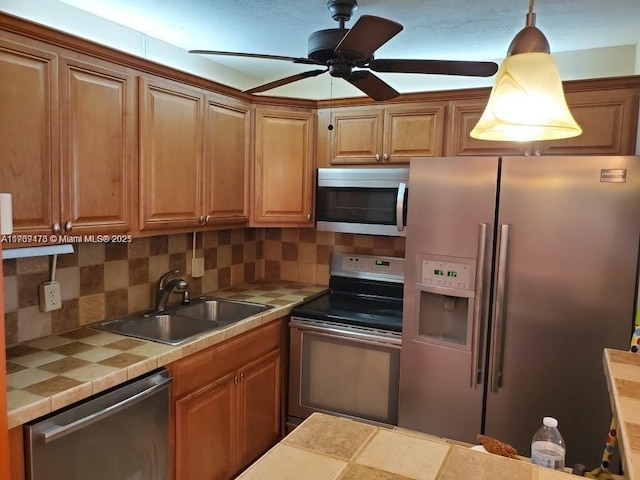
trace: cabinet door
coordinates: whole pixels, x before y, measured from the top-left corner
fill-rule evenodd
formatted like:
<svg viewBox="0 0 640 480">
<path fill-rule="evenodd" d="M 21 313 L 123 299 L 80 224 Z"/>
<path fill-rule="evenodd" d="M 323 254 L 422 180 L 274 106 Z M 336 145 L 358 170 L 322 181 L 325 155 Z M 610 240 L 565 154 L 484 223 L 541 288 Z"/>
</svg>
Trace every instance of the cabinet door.
<svg viewBox="0 0 640 480">
<path fill-rule="evenodd" d="M 312 112 L 300 110 L 272 110 L 256 108 L 253 204 L 254 210 L 252 221 L 257 226 L 310 226 L 313 190 L 313 179 L 314 167 L 313 154 L 315 147 L 314 139 L 315 125 Z"/>
<path fill-rule="evenodd" d="M 408 163 L 411 157 L 433 157 L 442 155 L 445 117 L 445 105 L 435 105 L 427 107 L 402 107 L 385 109 L 384 123 L 383 162 L 396 163 Z"/>
<path fill-rule="evenodd" d="M 470 137 L 470 133 L 480 118 L 488 100 L 488 96 L 486 100 L 465 100 L 451 101 L 449 105 L 450 109 L 450 116 L 447 147 L 447 156 L 468 156 L 489 155 L 493 156 L 504 155 L 523 155 L 532 153 L 533 146 L 532 142 L 510 142 L 478 140 Z"/>
<path fill-rule="evenodd" d="M 236 448 L 237 414 L 237 388 L 234 382 L 235 374 L 230 374 L 216 382 L 176 401 L 175 410 L 176 480 L 206 479 L 211 480 L 227 480 L 237 471 L 236 464 L 237 452 Z"/>
<path fill-rule="evenodd" d="M 200 225 L 200 219 L 203 215 L 201 187 L 203 182 L 201 167 L 202 163 L 203 95 L 199 90 L 186 87 L 173 82 L 140 78 L 140 230 L 159 230 L 177 227 L 194 227 Z"/>
<path fill-rule="evenodd" d="M 132 228 L 132 175 L 137 171 L 134 154 L 135 139 L 134 120 L 134 76 L 124 68 L 94 59 L 89 62 L 63 57 L 61 61 L 62 140 L 61 145 L 62 173 L 62 201 L 61 220 L 63 227 L 70 222 L 74 233 L 90 232 L 126 232 Z"/>
<path fill-rule="evenodd" d="M 240 430 L 239 441 L 240 467 L 246 466 L 272 446 L 279 440 L 281 420 L 280 416 L 281 376 L 281 361 L 280 350 L 276 350 L 255 361 L 241 370 L 238 386 L 240 390 Z"/>
<path fill-rule="evenodd" d="M 360 109 L 352 109 L 334 110 L 331 115 L 331 123 L 334 128 L 329 133 L 329 139 L 331 146 L 331 164 L 375 164 L 382 161 L 383 153 L 383 112 L 380 108 Z"/>
<path fill-rule="evenodd" d="M 573 92 L 565 94 L 571 113 L 584 132 L 579 136 L 569 139 L 541 142 L 541 154 L 563 155 L 577 154 L 633 155 L 635 150 L 638 104 L 637 92 L 633 89 L 620 89 L 620 90 Z"/>
<path fill-rule="evenodd" d="M 219 97 L 207 97 L 204 142 L 205 186 L 205 210 L 209 216 L 207 224 L 221 223 L 226 224 L 247 222 L 248 190 L 248 173 L 250 130 L 249 105 L 243 102 L 232 103 Z"/>
<path fill-rule="evenodd" d="M 0 38 L 0 151 L 2 155 L 2 174 L 0 178 L 0 191 L 12 193 L 14 233 L 50 234 L 52 225 L 59 221 L 59 119 L 57 55 L 43 49 L 36 42 L 20 39 L 13 41 Z M 1 34 L 10 37 L 8 33 Z"/>
</svg>

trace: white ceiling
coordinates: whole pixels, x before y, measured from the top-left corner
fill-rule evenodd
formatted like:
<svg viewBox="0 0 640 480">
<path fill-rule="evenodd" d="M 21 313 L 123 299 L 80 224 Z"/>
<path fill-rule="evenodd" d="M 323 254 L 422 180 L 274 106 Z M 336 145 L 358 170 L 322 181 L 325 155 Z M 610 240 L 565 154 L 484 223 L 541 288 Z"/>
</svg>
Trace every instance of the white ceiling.
<svg viewBox="0 0 640 480">
<path fill-rule="evenodd" d="M 184 49 L 207 49 L 306 57 L 308 35 L 316 30 L 337 27 L 326 6 L 326 0 L 59 0 L 65 3 L 129 27 Z M 376 15 L 394 20 L 404 25 L 404 30 L 376 52 L 376 58 L 406 58 L 468 60 L 502 60 L 513 37 L 523 26 L 529 2 L 525 0 L 360 0 L 359 6 L 347 27 L 351 27 L 361 14 Z M 535 4 L 538 26 L 548 38 L 553 53 L 625 45 L 636 45 L 640 39 L 640 0 L 538 0 Z M 280 61 L 233 58 L 216 56 L 208 58 L 259 78 L 256 85 L 299 72 L 317 68 Z M 414 79 L 420 75 L 388 74 L 381 76 L 400 91 L 422 90 L 414 83 L 402 81 L 401 76 Z M 316 78 L 297 83 L 313 85 Z M 322 75 L 324 85 L 330 82 L 329 75 Z M 268 93 L 278 94 L 280 89 Z"/>
</svg>

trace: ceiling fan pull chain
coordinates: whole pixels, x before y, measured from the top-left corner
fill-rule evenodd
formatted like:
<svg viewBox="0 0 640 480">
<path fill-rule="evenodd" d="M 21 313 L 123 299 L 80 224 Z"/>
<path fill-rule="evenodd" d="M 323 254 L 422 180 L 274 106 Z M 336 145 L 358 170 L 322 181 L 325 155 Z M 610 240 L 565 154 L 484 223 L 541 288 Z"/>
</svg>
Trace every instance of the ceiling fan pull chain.
<svg viewBox="0 0 640 480">
<path fill-rule="evenodd" d="M 333 77 L 330 77 L 330 89 L 329 110 L 329 123 L 327 127 L 328 131 L 332 131 L 334 127 L 332 123 L 331 124 L 332 112 L 332 108 L 333 88 Z"/>
</svg>

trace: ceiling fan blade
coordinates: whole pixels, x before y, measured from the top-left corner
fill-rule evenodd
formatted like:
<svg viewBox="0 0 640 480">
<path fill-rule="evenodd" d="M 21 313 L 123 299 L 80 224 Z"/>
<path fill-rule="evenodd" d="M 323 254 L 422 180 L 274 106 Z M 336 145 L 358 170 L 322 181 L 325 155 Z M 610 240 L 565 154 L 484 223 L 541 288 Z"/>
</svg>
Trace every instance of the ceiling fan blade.
<svg viewBox="0 0 640 480">
<path fill-rule="evenodd" d="M 397 34 L 403 29 L 402 25 L 396 22 L 380 17 L 368 15 L 363 15 L 359 19 L 347 33 L 336 47 L 335 52 L 340 54 L 358 57 L 362 59 L 369 59 L 377 49 Z"/>
<path fill-rule="evenodd" d="M 277 60 L 290 61 L 294 63 L 309 64 L 324 64 L 307 58 L 290 57 L 286 56 L 273 55 L 259 54 L 235 52 L 218 51 L 210 50 L 189 50 L 189 53 L 212 55 L 242 57 L 266 59 Z"/>
<path fill-rule="evenodd" d="M 369 62 L 368 67 L 377 72 L 406 73 L 431 74 L 454 75 L 486 77 L 494 75 L 498 69 L 498 65 L 493 62 L 467 61 L 427 60 L 393 59 L 375 59 Z"/>
<path fill-rule="evenodd" d="M 300 80 L 316 76 L 326 72 L 329 69 L 319 69 L 317 70 L 307 71 L 287 77 L 255 87 L 251 89 L 243 91 L 246 93 L 257 93 L 265 91 L 294 82 Z"/>
<path fill-rule="evenodd" d="M 377 101 L 389 100 L 398 96 L 400 93 L 378 77 L 368 71 L 354 71 L 346 80 L 350 83 L 373 99 Z"/>
</svg>

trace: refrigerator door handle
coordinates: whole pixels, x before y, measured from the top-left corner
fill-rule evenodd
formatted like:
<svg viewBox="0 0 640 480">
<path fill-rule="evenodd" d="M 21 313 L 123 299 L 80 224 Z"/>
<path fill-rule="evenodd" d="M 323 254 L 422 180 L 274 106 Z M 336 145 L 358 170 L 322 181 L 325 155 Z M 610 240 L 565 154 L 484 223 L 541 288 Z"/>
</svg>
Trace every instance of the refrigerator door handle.
<svg viewBox="0 0 640 480">
<path fill-rule="evenodd" d="M 510 224 L 503 224 L 500 228 L 500 237 L 496 283 L 496 287 L 491 338 L 490 381 L 489 387 L 491 392 L 497 393 L 501 385 L 502 376 L 501 361 L 503 347 L 504 313 L 505 292 L 506 284 L 506 273 Z"/>
<path fill-rule="evenodd" d="M 477 258 L 476 278 L 475 280 L 476 290 L 474 302 L 473 317 L 472 357 L 471 374 L 471 388 L 476 389 L 482 377 L 480 344 L 480 338 L 482 327 L 482 309 L 484 297 L 484 285 L 486 253 L 486 242 L 488 225 L 485 223 L 479 223 L 479 236 Z"/>
<path fill-rule="evenodd" d="M 407 187 L 407 183 L 399 183 L 396 204 L 396 222 L 397 230 L 400 232 L 405 229 L 404 220 L 404 208 L 405 196 Z"/>
</svg>

